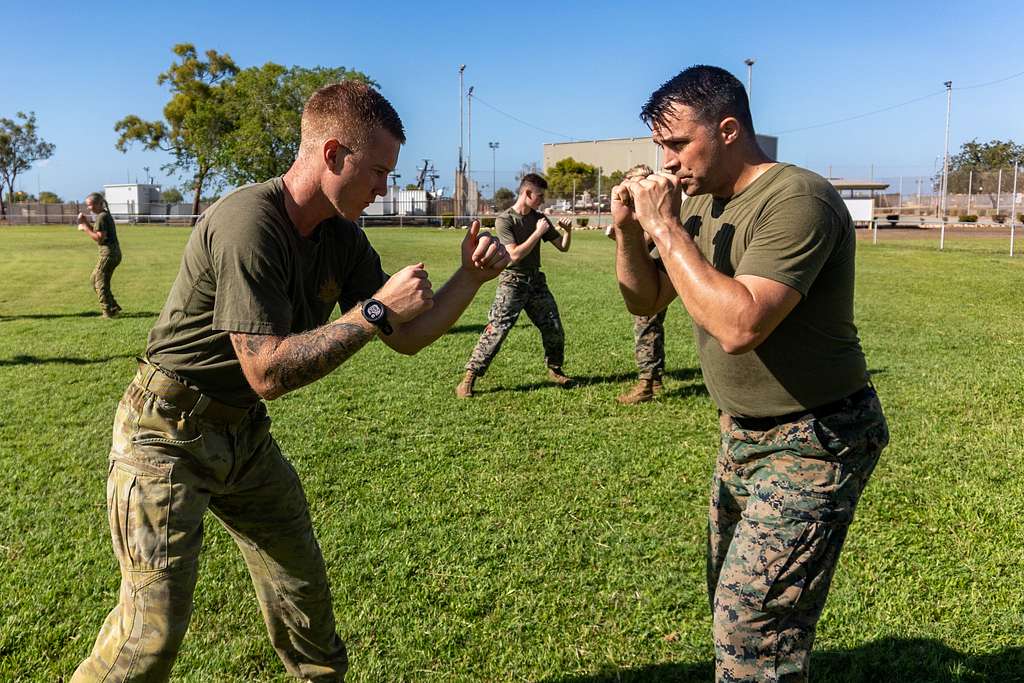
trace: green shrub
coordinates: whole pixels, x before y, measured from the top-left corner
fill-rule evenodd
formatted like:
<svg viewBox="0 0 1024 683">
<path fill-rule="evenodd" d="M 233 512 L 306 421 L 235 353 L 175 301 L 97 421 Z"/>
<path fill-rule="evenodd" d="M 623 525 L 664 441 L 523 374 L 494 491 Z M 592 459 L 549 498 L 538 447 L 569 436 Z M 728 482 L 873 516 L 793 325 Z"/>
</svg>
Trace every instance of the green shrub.
<svg viewBox="0 0 1024 683">
<path fill-rule="evenodd" d="M 582 228 L 586 227 L 589 223 L 589 218 L 585 217 L 577 217 L 576 220 L 577 226 Z"/>
<path fill-rule="evenodd" d="M 454 227 L 454 213 L 442 213 L 441 218 L 441 223 L 442 227 L 449 228 Z"/>
<path fill-rule="evenodd" d="M 481 219 L 481 226 L 485 228 L 494 228 L 496 219 L 493 217 L 485 217 Z"/>
<path fill-rule="evenodd" d="M 978 219 L 978 215 L 969 214 L 959 215 L 959 222 L 964 223 L 975 223 Z"/>
<path fill-rule="evenodd" d="M 994 222 L 1001 224 L 1005 223 L 1007 216 L 1004 214 L 992 214 L 992 218 Z"/>
</svg>

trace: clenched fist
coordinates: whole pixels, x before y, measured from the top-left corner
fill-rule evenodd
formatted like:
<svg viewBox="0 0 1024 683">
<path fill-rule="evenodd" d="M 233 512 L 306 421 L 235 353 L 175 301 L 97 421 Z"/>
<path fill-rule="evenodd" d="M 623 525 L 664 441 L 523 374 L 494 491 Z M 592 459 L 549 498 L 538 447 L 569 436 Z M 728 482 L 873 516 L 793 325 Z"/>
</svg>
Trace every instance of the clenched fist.
<svg viewBox="0 0 1024 683">
<path fill-rule="evenodd" d="M 398 323 L 408 322 L 434 306 L 432 286 L 422 262 L 404 268 L 394 274 L 374 296 L 378 300 L 388 308 L 388 320 Z"/>
</svg>

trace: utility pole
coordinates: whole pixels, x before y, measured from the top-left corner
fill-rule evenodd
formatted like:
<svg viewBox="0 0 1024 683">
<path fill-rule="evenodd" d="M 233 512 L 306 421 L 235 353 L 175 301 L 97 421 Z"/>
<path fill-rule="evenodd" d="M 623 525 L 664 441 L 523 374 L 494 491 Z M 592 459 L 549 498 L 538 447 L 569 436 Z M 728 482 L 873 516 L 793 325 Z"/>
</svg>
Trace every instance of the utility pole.
<svg viewBox="0 0 1024 683">
<path fill-rule="evenodd" d="M 743 61 L 747 67 L 747 84 L 748 104 L 752 96 L 752 68 L 756 60 L 752 58 L 748 58 Z"/>
<path fill-rule="evenodd" d="M 460 138 L 458 154 L 455 189 L 455 221 L 458 225 L 459 216 L 463 213 L 462 198 L 465 189 L 463 175 L 464 167 L 463 163 L 464 123 L 464 71 L 467 65 L 461 64 L 458 71 L 459 75 L 460 130 Z"/>
<path fill-rule="evenodd" d="M 467 173 L 467 189 L 472 193 L 472 197 L 469 203 L 470 209 L 474 214 L 478 213 L 476 189 L 472 179 L 472 168 L 471 164 L 472 150 L 472 99 L 474 86 L 469 86 L 467 93 Z"/>
<path fill-rule="evenodd" d="M 942 181 L 941 188 L 942 193 L 941 202 L 941 217 L 940 250 L 944 249 L 944 237 L 946 220 L 947 200 L 948 165 L 949 159 L 948 151 L 949 145 L 949 128 L 951 105 L 951 91 L 952 81 L 944 82 L 947 92 L 947 106 L 945 130 L 945 140 Z"/>
<path fill-rule="evenodd" d="M 497 141 L 492 141 L 487 143 L 492 151 L 492 199 L 497 188 L 496 181 L 496 151 L 501 144 Z"/>
</svg>

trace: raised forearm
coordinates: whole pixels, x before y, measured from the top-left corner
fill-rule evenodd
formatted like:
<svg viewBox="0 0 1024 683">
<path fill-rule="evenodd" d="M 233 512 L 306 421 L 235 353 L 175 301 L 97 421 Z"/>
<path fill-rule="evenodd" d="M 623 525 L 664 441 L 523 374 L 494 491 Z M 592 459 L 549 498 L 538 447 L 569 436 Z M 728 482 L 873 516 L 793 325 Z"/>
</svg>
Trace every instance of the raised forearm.
<svg viewBox="0 0 1024 683">
<path fill-rule="evenodd" d="M 508 248 L 508 252 L 512 263 L 517 263 L 531 252 L 542 238 L 546 231 L 536 230 L 522 243 Z"/>
<path fill-rule="evenodd" d="M 394 334 L 381 337 L 389 347 L 401 353 L 412 355 L 429 345 L 444 334 L 456 322 L 477 293 L 482 283 L 461 268 L 434 294 L 433 307 L 411 320 L 396 327 Z"/>
<path fill-rule="evenodd" d="M 632 313 L 638 315 L 654 314 L 653 310 L 659 297 L 660 279 L 657 267 L 650 255 L 643 233 L 636 230 L 623 230 L 616 228 L 618 235 L 616 242 L 616 273 L 620 289 L 627 308 Z"/>
<path fill-rule="evenodd" d="M 651 232 L 673 286 L 693 320 L 715 338 L 727 352 L 738 352 L 745 349 L 757 334 L 760 317 L 759 308 L 750 290 L 739 281 L 718 271 L 705 258 L 692 238 L 681 225 L 671 225 Z"/>
<path fill-rule="evenodd" d="M 376 335 L 378 329 L 365 320 L 357 306 L 337 320 L 309 331 L 285 337 L 236 333 L 231 333 L 231 339 L 245 375 L 254 391 L 263 398 L 271 400 L 322 378 L 346 361 Z"/>
</svg>

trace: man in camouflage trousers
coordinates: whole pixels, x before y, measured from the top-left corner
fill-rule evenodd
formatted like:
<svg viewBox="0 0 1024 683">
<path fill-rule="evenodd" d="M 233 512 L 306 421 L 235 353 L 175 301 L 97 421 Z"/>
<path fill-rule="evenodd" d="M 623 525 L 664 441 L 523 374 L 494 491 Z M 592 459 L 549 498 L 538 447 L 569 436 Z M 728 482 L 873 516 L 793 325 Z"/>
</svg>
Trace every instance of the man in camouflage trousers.
<svg viewBox="0 0 1024 683">
<path fill-rule="evenodd" d="M 639 370 L 638 380 L 636 384 L 616 399 L 620 404 L 629 405 L 650 401 L 663 389 L 662 379 L 665 365 L 665 330 L 664 326 L 667 309 L 651 316 L 634 316 L 635 359 Z"/>
<path fill-rule="evenodd" d="M 889 436 L 885 416 L 870 380 L 853 317 L 855 235 L 852 221 L 840 197 L 826 180 L 806 170 L 771 160 L 757 146 L 746 93 L 737 79 L 723 69 L 697 65 L 677 75 L 654 92 L 640 114 L 664 152 L 664 170 L 641 180 L 626 181 L 612 190 L 612 212 L 617 238 L 616 272 L 629 311 L 643 315 L 656 314 L 678 295 L 690 314 L 706 387 L 719 410 L 721 435 L 709 506 L 707 579 L 712 618 L 717 681 L 806 682 L 815 632 L 856 506 Z M 651 257 L 644 234 L 654 240 L 663 266 L 659 267 Z"/>
<path fill-rule="evenodd" d="M 122 578 L 116 606 L 110 611 L 88 657 L 78 666 L 71 683 L 167 682 L 190 621 L 207 509 L 220 521 L 234 539 L 248 567 L 270 641 L 288 673 L 305 681 L 343 681 L 348 667 L 347 649 L 336 631 L 327 571 L 299 477 L 272 435 L 265 403 L 328 375 L 376 337 L 396 352 L 412 355 L 441 336 L 459 317 L 484 282 L 497 276 L 509 260 L 504 248 L 474 223 L 461 244 L 461 266 L 435 294 L 422 263 L 411 264 L 388 277 L 364 232 L 353 222 L 375 197 L 384 195 L 406 134 L 391 104 L 368 85 L 349 80 L 316 90 L 303 108 L 299 156 L 284 176 L 239 188 L 210 207 L 199 220 L 184 250 L 180 269 L 147 344 L 146 357 L 117 407 L 107 479 L 108 523 Z M 341 315 L 328 323 L 337 307 Z"/>
<path fill-rule="evenodd" d="M 472 398 L 476 379 L 484 375 L 523 310 L 541 333 L 549 379 L 563 387 L 572 386 L 573 382 L 563 371 L 564 353 L 564 332 L 556 301 L 547 285 L 546 276 L 540 269 L 540 241 L 549 241 L 562 252 L 568 251 L 571 243 L 571 221 L 562 218 L 558 225 L 565 231 L 561 234 L 538 209 L 544 202 L 547 183 L 540 175 L 530 173 L 522 178 L 516 203 L 497 217 L 495 225 L 496 236 L 509 252 L 511 263 L 499 277 L 495 298 L 489 313 L 489 321 L 468 361 L 464 378 L 456 388 L 456 395 L 461 398 Z"/>
<path fill-rule="evenodd" d="M 654 315 L 634 315 L 635 358 L 639 371 L 638 382 L 616 399 L 620 404 L 628 405 L 651 401 L 663 388 L 662 380 L 665 363 L 664 338 L 664 324 L 667 312 L 667 308 Z M 645 179 L 654 172 L 647 164 L 638 164 L 625 172 L 623 180 Z M 614 241 L 617 233 L 611 224 L 604 234 Z M 652 256 L 657 259 L 657 250 L 653 248 L 653 243 L 648 240 Z"/>
</svg>

